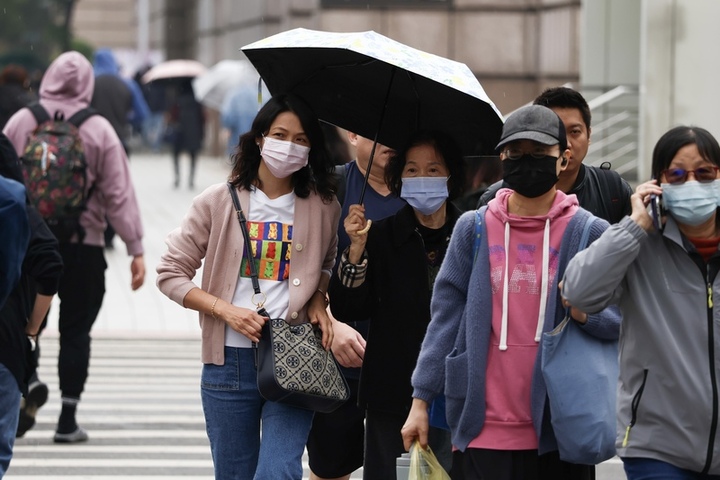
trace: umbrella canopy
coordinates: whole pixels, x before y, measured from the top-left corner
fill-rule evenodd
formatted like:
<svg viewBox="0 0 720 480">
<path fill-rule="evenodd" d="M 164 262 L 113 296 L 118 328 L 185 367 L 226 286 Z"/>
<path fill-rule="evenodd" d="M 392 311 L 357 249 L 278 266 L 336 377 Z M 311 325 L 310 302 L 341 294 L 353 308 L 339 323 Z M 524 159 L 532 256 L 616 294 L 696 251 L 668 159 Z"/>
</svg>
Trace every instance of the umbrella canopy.
<svg viewBox="0 0 720 480">
<path fill-rule="evenodd" d="M 192 78 L 203 74 L 208 69 L 201 63 L 194 60 L 169 60 L 156 65 L 146 72 L 142 77 L 142 82 L 147 83 L 158 80 L 180 78 Z"/>
<path fill-rule="evenodd" d="M 466 156 L 492 153 L 502 130 L 502 116 L 469 68 L 464 64 L 412 48 L 372 31 L 352 33 L 332 33 L 299 28 L 280 33 L 241 48 L 258 71 L 273 95 L 283 92 L 292 92 L 310 104 L 320 119 L 395 148 L 402 146 L 410 135 L 418 129 L 443 129 L 455 138 Z"/>
<path fill-rule="evenodd" d="M 217 63 L 204 73 L 196 77 L 193 81 L 193 87 L 195 94 L 197 100 L 205 105 L 216 110 L 220 110 L 228 93 L 235 90 L 240 87 L 257 88 L 259 75 L 250 62 L 246 60 L 224 60 Z"/>
</svg>

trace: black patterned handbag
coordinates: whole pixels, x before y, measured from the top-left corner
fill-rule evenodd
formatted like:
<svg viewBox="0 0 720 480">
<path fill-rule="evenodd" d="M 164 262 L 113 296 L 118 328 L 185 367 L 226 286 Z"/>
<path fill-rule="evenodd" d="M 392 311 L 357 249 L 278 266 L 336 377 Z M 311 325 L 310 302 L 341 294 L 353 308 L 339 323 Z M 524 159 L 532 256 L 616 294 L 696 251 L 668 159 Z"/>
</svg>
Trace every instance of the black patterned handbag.
<svg viewBox="0 0 720 480">
<path fill-rule="evenodd" d="M 297 325 L 290 325 L 282 318 L 275 318 L 266 322 L 262 328 L 261 339 L 258 344 L 254 344 L 257 370 L 257 386 L 262 397 L 268 400 L 289 404 L 298 407 L 329 414 L 349 399 L 349 389 L 332 353 L 322 347 L 322 333 L 319 327 L 308 322 Z M 253 300 L 264 298 L 259 286 L 257 267 L 250 251 L 250 241 L 245 219 L 234 187 L 228 182 L 228 186 L 241 228 L 254 291 Z M 262 316 L 270 318 L 263 306 L 265 300 L 261 300 L 256 304 L 258 313 Z"/>
</svg>

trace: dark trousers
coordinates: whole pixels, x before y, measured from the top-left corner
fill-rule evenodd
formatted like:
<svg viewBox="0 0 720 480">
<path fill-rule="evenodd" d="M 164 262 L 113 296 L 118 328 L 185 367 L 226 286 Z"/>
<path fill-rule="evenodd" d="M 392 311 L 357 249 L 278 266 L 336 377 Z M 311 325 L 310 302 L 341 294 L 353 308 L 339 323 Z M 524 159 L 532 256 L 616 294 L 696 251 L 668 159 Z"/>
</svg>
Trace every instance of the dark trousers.
<svg viewBox="0 0 720 480">
<path fill-rule="evenodd" d="M 180 156 L 182 149 L 174 146 L 173 153 L 173 159 L 175 179 L 175 187 L 179 186 L 180 180 Z M 197 157 L 197 151 L 187 151 L 190 157 L 189 186 L 192 187 L 194 186 L 194 179 L 196 167 Z"/>
<path fill-rule="evenodd" d="M 455 451 L 453 455 L 453 464 L 450 476 L 454 480 L 595 480 L 595 467 L 591 465 L 581 465 L 571 464 L 560 460 L 558 452 L 552 452 L 538 457 L 537 450 L 508 451 L 467 448 L 465 452 Z"/>
<path fill-rule="evenodd" d="M 60 348 L 58 362 L 59 381 L 61 393 L 65 396 L 79 398 L 84 389 L 84 385 L 88 375 L 90 352 L 90 332 L 101 307 L 105 291 L 105 279 L 104 274 L 107 267 L 102 247 L 73 244 L 60 244 L 60 250 L 64 264 L 64 271 L 60 283 L 58 294 L 60 301 L 59 320 Z"/>
</svg>

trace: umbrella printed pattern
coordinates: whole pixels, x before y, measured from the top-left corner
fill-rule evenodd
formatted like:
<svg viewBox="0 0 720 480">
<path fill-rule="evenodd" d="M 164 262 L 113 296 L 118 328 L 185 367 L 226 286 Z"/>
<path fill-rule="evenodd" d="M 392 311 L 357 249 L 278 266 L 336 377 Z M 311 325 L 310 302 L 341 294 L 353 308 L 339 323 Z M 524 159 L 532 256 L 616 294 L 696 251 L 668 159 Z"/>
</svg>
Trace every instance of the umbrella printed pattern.
<svg viewBox="0 0 720 480">
<path fill-rule="evenodd" d="M 267 85 L 271 93 L 292 92 L 309 103 L 321 119 L 369 138 L 376 138 L 381 143 L 398 149 L 416 129 L 443 129 L 455 138 L 465 155 L 492 154 L 502 131 L 502 116 L 468 67 L 464 64 L 415 49 L 371 31 L 352 33 L 337 33 L 295 29 L 260 40 L 242 48 Z"/>
</svg>

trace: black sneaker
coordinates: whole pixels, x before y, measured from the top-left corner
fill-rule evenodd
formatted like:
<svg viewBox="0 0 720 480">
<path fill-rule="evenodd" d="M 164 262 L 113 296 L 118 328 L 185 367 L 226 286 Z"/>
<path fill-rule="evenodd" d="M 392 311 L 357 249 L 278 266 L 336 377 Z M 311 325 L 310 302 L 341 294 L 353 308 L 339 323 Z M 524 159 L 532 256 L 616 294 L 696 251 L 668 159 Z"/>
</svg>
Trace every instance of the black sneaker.
<svg viewBox="0 0 720 480">
<path fill-rule="evenodd" d="M 48 385 L 38 380 L 29 385 L 28 389 L 28 393 L 21 406 L 16 437 L 20 438 L 29 430 L 35 425 L 35 419 L 38 409 L 46 403 L 48 398 L 49 392 Z"/>
</svg>

